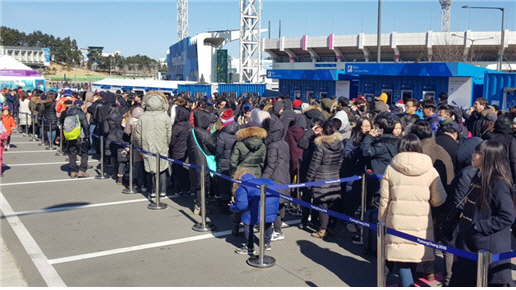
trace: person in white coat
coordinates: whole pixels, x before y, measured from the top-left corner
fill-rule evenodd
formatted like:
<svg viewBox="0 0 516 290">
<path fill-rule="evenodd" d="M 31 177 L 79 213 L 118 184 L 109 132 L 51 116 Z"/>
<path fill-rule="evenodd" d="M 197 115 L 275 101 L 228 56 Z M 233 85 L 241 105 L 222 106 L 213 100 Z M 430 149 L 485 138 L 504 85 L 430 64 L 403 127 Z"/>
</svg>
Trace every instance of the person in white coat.
<svg viewBox="0 0 516 290">
<path fill-rule="evenodd" d="M 422 153 L 421 141 L 414 134 L 408 134 L 402 138 L 399 147 L 399 153 L 393 158 L 391 163 L 387 168 L 381 181 L 381 196 L 378 219 L 388 227 L 407 234 L 429 240 L 434 240 L 434 228 L 432 218 L 431 207 L 438 207 L 446 201 L 446 192 L 429 156 Z M 435 260 L 434 249 L 391 235 L 387 235 L 385 240 L 386 244 L 386 260 L 394 263 L 399 268 L 400 278 L 400 286 L 415 286 L 413 278 L 417 263 Z"/>
</svg>

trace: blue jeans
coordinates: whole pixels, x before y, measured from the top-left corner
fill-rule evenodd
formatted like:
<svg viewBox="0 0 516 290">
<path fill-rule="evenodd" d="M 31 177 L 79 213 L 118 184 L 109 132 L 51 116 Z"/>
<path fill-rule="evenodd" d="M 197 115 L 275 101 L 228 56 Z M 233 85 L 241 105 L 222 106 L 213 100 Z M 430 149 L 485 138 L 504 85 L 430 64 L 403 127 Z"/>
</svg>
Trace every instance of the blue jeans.
<svg viewBox="0 0 516 290">
<path fill-rule="evenodd" d="M 93 134 L 95 130 L 96 126 L 95 124 L 90 124 L 90 146 L 92 149 L 96 149 L 97 142 L 97 138 L 93 138 Z"/>
<path fill-rule="evenodd" d="M 399 286 L 402 287 L 414 287 L 414 279 L 413 279 L 417 264 L 416 263 L 402 262 L 396 262 L 396 265 L 399 269 L 399 273 L 400 281 Z"/>
<path fill-rule="evenodd" d="M 54 142 L 56 138 L 56 130 L 52 130 L 52 139 L 50 139 L 51 136 L 49 131 L 45 130 L 47 134 L 46 135 L 46 141 L 51 140 L 51 142 Z M 43 128 L 40 128 L 40 135 L 43 136 Z"/>
</svg>

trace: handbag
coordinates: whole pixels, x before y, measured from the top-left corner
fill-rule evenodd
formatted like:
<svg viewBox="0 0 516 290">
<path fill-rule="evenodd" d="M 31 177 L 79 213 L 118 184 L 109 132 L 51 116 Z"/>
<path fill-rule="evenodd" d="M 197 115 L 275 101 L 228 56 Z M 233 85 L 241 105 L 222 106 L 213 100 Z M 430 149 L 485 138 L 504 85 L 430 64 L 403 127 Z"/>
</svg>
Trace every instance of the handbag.
<svg viewBox="0 0 516 290">
<path fill-rule="evenodd" d="M 212 171 L 216 171 L 217 169 L 217 165 L 215 159 L 215 155 L 207 155 L 203 150 L 197 140 L 196 136 L 194 132 L 194 129 L 191 130 L 194 139 L 199 149 L 203 154 L 205 156 L 208 168 L 209 169 Z M 210 176 L 213 177 L 214 173 L 210 172 Z"/>
</svg>

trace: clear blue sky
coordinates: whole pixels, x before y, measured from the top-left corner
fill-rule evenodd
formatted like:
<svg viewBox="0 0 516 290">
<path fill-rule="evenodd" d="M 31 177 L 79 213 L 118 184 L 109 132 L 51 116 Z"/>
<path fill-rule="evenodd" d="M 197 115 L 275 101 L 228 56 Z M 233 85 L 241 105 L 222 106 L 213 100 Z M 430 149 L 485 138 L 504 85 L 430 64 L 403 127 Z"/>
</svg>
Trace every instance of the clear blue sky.
<svg viewBox="0 0 516 290">
<path fill-rule="evenodd" d="M 1 25 L 16 29 L 28 33 L 37 30 L 59 37 L 70 37 L 76 39 L 80 47 L 95 46 L 105 46 L 104 52 L 121 51 L 124 56 L 140 54 L 155 58 L 165 57 L 168 47 L 177 41 L 176 22 L 176 0 L 146 1 L 113 1 L 91 0 L 59 1 L 17 0 L 0 0 Z M 277 38 L 279 22 L 281 19 L 282 35 L 286 37 L 300 37 L 305 34 L 316 36 L 357 34 L 361 32 L 368 34 L 376 34 L 377 24 L 377 0 L 348 1 L 344 0 L 324 1 L 285 1 L 263 0 L 262 29 L 267 29 L 269 20 L 271 24 L 271 38 Z M 401 33 L 412 32 L 440 31 L 440 5 L 438 1 L 415 0 L 407 1 L 382 0 L 382 34 L 396 31 Z M 452 6 L 451 31 L 499 31 L 501 27 L 501 12 L 497 10 L 461 9 L 462 5 L 505 7 L 506 30 L 516 31 L 516 1 L 512 0 L 499 1 L 455 0 Z M 189 36 L 207 31 L 214 30 L 239 29 L 239 0 L 189 0 Z M 232 55 L 238 59 L 238 43 L 232 43 L 227 47 Z M 261 37 L 268 37 L 267 31 Z"/>
</svg>

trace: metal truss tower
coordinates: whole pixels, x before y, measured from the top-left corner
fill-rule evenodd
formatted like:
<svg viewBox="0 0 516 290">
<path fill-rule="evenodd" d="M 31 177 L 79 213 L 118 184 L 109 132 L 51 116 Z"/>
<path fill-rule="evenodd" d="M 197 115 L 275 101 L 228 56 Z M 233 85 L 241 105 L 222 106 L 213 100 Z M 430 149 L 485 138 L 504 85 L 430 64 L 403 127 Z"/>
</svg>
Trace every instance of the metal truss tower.
<svg viewBox="0 0 516 290">
<path fill-rule="evenodd" d="M 439 0 L 442 9 L 441 10 L 441 32 L 449 32 L 450 30 L 451 11 L 451 7 L 453 0 Z"/>
<path fill-rule="evenodd" d="M 261 19 L 261 14 L 262 4 L 261 0 L 240 0 L 240 62 L 239 66 L 240 72 L 240 82 L 244 82 L 257 83 L 259 80 L 259 70 L 261 66 L 261 43 L 260 39 Z"/>
<path fill-rule="evenodd" d="M 188 0 L 177 0 L 177 33 L 178 41 L 179 41 L 187 37 L 188 37 Z"/>
</svg>

